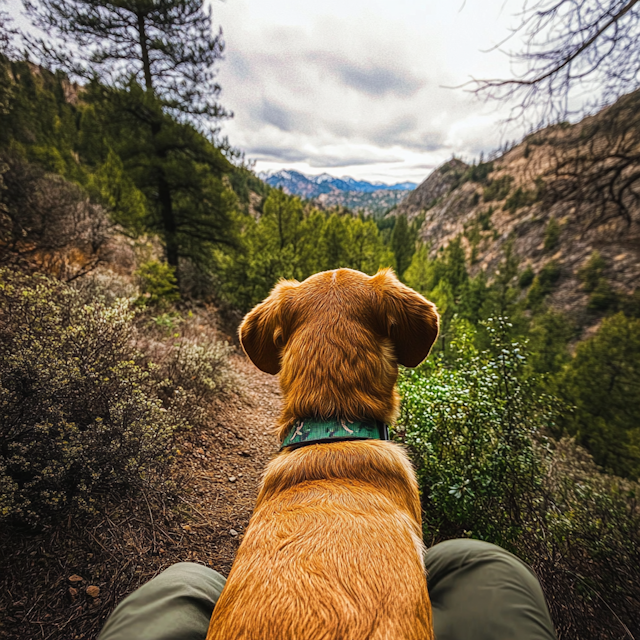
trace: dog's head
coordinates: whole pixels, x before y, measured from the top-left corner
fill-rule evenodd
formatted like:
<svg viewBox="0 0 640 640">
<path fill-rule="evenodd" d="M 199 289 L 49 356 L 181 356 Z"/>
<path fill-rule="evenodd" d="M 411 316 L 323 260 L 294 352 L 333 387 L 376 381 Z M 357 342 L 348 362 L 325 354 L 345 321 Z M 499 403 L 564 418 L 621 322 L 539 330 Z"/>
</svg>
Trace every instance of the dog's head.
<svg viewBox="0 0 640 640">
<path fill-rule="evenodd" d="M 390 269 L 383 269 L 371 277 L 349 268 L 317 273 L 304 281 L 280 281 L 266 299 L 247 314 L 240 328 L 240 341 L 246 353 L 258 368 L 270 374 L 281 374 L 281 383 L 285 397 L 285 413 L 290 409 L 287 420 L 311 415 L 343 417 L 353 419 L 372 417 L 385 421 L 393 419 L 397 406 L 394 387 L 397 376 L 397 363 L 413 368 L 425 359 L 438 335 L 439 318 L 434 305 L 418 293 L 401 283 Z"/>
</svg>

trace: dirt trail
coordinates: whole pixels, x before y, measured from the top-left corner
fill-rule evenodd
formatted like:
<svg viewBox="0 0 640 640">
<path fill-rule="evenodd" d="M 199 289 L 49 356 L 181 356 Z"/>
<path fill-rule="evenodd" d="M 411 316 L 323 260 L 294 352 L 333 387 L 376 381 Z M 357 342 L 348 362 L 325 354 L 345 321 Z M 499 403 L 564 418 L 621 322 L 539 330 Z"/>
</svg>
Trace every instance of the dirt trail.
<svg viewBox="0 0 640 640">
<path fill-rule="evenodd" d="M 261 476 L 268 461 L 277 452 L 277 441 L 271 430 L 279 412 L 281 400 L 277 379 L 259 371 L 242 355 L 232 356 L 232 365 L 238 376 L 237 391 L 220 400 L 212 412 L 214 418 L 207 429 L 180 435 L 178 460 L 173 469 L 173 477 L 178 486 L 174 498 L 169 494 L 132 495 L 127 501 L 120 499 L 88 521 L 76 522 L 72 519 L 36 533 L 0 531 L 0 638 L 27 640 L 95 640 L 111 611 L 126 595 L 167 567 L 179 561 L 199 562 L 227 576 L 253 510 Z"/>
<path fill-rule="evenodd" d="M 191 476 L 189 501 L 195 521 L 190 533 L 199 528 L 207 529 L 206 541 L 213 543 L 189 558 L 204 563 L 226 575 L 230 568 L 254 507 L 261 476 L 269 460 L 277 452 L 277 441 L 271 430 L 280 411 L 281 399 L 277 378 L 261 372 L 243 356 L 234 356 L 233 365 L 241 378 L 239 394 L 221 400 L 214 413 L 216 419 L 209 431 L 195 434 L 184 442 L 182 462 L 179 466 Z"/>
</svg>

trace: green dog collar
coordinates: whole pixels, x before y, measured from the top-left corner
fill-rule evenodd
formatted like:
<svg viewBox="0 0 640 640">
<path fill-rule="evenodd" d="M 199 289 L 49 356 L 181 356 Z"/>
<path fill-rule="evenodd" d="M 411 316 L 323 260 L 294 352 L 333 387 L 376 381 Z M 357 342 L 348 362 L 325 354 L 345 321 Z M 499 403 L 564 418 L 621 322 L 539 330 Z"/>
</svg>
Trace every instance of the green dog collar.
<svg viewBox="0 0 640 640">
<path fill-rule="evenodd" d="M 324 420 L 308 418 L 296 421 L 283 441 L 281 449 L 287 447 L 292 449 L 313 444 L 326 443 L 340 441 L 363 440 L 373 439 L 380 440 L 389 440 L 388 426 L 380 421 L 360 421 L 350 422 L 346 420 Z"/>
</svg>

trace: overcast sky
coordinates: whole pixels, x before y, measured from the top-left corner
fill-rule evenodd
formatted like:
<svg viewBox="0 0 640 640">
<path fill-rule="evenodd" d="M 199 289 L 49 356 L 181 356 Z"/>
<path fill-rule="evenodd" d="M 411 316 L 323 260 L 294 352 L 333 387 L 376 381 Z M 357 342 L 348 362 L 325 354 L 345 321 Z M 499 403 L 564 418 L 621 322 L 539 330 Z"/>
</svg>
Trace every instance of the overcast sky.
<svg viewBox="0 0 640 640">
<path fill-rule="evenodd" d="M 494 104 L 483 104 L 461 89 L 448 89 L 473 77 L 502 77 L 510 75 L 507 57 L 499 52 L 481 53 L 506 37 L 514 24 L 523 0 L 323 0 L 315 3 L 309 0 L 212 0 L 214 19 L 223 28 L 227 51 L 219 69 L 223 105 L 236 115 L 223 124 L 223 133 L 251 159 L 256 159 L 256 171 L 290 168 L 313 174 L 325 173 L 392 182 L 408 180 L 419 182 L 436 166 L 455 155 L 470 159 L 503 143 L 499 122 L 506 113 Z M 8 0 L 13 12 L 19 7 L 19 0 Z"/>
<path fill-rule="evenodd" d="M 498 123 L 505 112 L 499 113 L 495 104 L 485 105 L 464 91 L 444 88 L 464 83 L 471 77 L 503 77 L 509 74 L 509 62 L 501 52 L 481 53 L 506 37 L 522 4 L 519 0 L 331 0 L 316 2 L 296 0 L 228 0 L 213 2 L 214 16 L 225 32 L 226 58 L 220 69 L 224 105 L 233 110 L 236 117 L 223 126 L 231 141 L 257 162 L 256 170 L 291 168 L 314 174 L 327 172 L 331 175 L 390 181 L 422 181 L 432 169 L 455 154 L 469 159 L 498 146 L 502 140 Z"/>
</svg>

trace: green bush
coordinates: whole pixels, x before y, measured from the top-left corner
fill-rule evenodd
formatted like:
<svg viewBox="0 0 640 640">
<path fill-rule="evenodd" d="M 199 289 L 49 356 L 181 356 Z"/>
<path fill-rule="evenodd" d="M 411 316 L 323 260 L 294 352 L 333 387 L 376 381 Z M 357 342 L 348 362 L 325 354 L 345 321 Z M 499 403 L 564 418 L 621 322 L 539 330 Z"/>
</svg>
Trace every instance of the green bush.
<svg viewBox="0 0 640 640">
<path fill-rule="evenodd" d="M 503 210 L 509 211 L 514 214 L 519 208 L 532 205 L 537 201 L 537 194 L 535 190 L 534 191 L 526 190 L 519 186 L 507 199 L 503 207 Z"/>
<path fill-rule="evenodd" d="M 138 355 L 130 346 L 133 334 L 132 313 L 126 300 L 108 304 L 98 301 L 85 305 L 77 291 L 41 276 L 25 276 L 3 269 L 0 278 L 0 520 L 32 524 L 50 519 L 67 511 L 90 512 L 110 493 L 128 491 L 152 482 L 170 455 L 173 432 L 186 423 L 169 405 L 164 408 L 154 389 L 147 370 L 138 363 Z"/>
<path fill-rule="evenodd" d="M 483 192 L 484 202 L 504 200 L 508 196 L 511 189 L 511 185 L 514 177 L 507 175 L 502 176 L 502 177 L 489 181 Z"/>
<path fill-rule="evenodd" d="M 589 293 L 593 292 L 604 275 L 604 271 L 606 264 L 598 251 L 594 251 L 584 266 L 579 270 L 578 275 L 579 279 L 582 281 L 585 291 Z"/>
<path fill-rule="evenodd" d="M 144 305 L 165 307 L 171 303 L 177 301 L 180 297 L 174 268 L 166 263 L 155 260 L 149 260 L 141 265 L 135 273 L 139 281 L 142 294 L 138 300 L 138 304 Z"/>
<path fill-rule="evenodd" d="M 426 538 L 468 535 L 506 545 L 512 544 L 521 535 L 524 522 L 518 514 L 526 497 L 541 484 L 542 462 L 536 452 L 533 440 L 554 421 L 554 412 L 546 398 L 537 396 L 522 375 L 525 359 L 521 346 L 505 341 L 510 327 L 505 321 L 497 320 L 487 326 L 496 356 L 489 352 L 477 353 L 472 346 L 473 330 L 470 325 L 460 325 L 451 346 L 462 354 L 453 367 L 438 367 L 426 377 L 423 370 L 405 372 L 401 378 L 402 412 L 398 428 L 404 441 L 413 451 L 420 483 L 424 490 L 425 530 Z"/>
<path fill-rule="evenodd" d="M 544 251 L 547 252 L 555 249 L 558 244 L 560 237 L 561 229 L 560 225 L 555 218 L 551 218 L 547 226 L 545 231 L 544 244 Z"/>
<path fill-rule="evenodd" d="M 527 307 L 535 309 L 540 306 L 546 296 L 552 292 L 555 285 L 559 279 L 561 274 L 560 268 L 555 261 L 550 261 L 544 265 L 537 276 L 535 277 L 527 295 Z"/>
<path fill-rule="evenodd" d="M 640 479 L 640 371 L 640 320 L 627 318 L 621 312 L 605 320 L 596 334 L 577 346 L 575 355 L 564 372 L 561 383 L 561 390 L 576 406 L 575 411 L 565 417 L 564 424 L 567 433 L 576 437 L 579 443 L 587 447 L 597 463 L 609 471 L 635 480 Z"/>
<path fill-rule="evenodd" d="M 137 345 L 144 354 L 150 368 L 150 375 L 156 386 L 156 391 L 165 404 L 172 403 L 183 419 L 194 427 L 203 427 L 209 419 L 213 401 L 219 396 L 229 391 L 236 381 L 229 363 L 232 347 L 226 342 L 219 340 L 207 319 L 189 314 L 185 319 L 177 315 L 165 314 L 152 319 L 152 325 L 144 327 L 137 339 Z"/>
<path fill-rule="evenodd" d="M 518 279 L 518 284 L 522 289 L 526 288 L 531 285 L 534 279 L 535 275 L 533 268 L 529 265 L 520 275 Z"/>
<path fill-rule="evenodd" d="M 403 409 L 394 436 L 409 447 L 416 467 L 421 490 L 425 539 L 429 543 L 466 536 L 500 544 L 531 565 L 542 583 L 559 637 L 616 639 L 624 636 L 624 624 L 633 633 L 639 632 L 637 610 L 640 594 L 640 485 L 601 473 L 589 455 L 568 438 L 556 443 L 546 435 L 556 431 L 559 417 L 571 414 L 559 399 L 541 393 L 531 374 L 524 348 L 509 339 L 510 323 L 498 320 L 487 323 L 491 349 L 479 353 L 474 347 L 473 327 L 463 322 L 454 321 L 452 348 L 458 360 L 432 359 L 417 370 L 403 372 L 400 382 Z"/>
<path fill-rule="evenodd" d="M 605 278 L 601 278 L 589 297 L 587 308 L 592 311 L 604 311 L 616 308 L 619 300 L 619 297 L 617 293 Z"/>
</svg>

